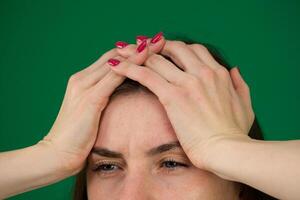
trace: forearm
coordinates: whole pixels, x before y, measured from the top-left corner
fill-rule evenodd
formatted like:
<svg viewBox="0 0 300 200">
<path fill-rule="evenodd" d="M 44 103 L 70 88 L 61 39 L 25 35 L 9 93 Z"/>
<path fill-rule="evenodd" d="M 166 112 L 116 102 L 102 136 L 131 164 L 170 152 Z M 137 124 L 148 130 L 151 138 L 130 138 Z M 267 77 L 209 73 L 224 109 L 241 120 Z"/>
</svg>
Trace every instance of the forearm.
<svg viewBox="0 0 300 200">
<path fill-rule="evenodd" d="M 208 169 L 218 175 L 226 179 L 244 183 L 280 199 L 299 199 L 300 195 L 300 140 L 288 141 L 263 141 L 248 139 L 249 140 L 239 139 L 225 139 L 225 140 L 216 144 L 214 149 L 208 156 L 211 158 L 207 164 Z"/>
<path fill-rule="evenodd" d="M 38 144 L 28 147 L 16 150 L 0 153 L 0 199 L 1 199 L 38 188 L 44 186 L 45 186 L 63 179 L 71 175 L 62 165 L 59 159 L 55 154 L 55 152 L 48 148 L 45 148 L 43 144 L 38 143 Z"/>
</svg>

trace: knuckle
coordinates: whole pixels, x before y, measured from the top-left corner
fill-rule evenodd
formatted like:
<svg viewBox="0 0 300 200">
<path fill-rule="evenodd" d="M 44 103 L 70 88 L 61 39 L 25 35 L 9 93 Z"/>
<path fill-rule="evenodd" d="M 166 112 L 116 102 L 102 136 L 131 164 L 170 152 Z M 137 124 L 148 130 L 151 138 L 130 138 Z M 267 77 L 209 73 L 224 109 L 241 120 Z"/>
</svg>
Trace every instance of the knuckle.
<svg viewBox="0 0 300 200">
<path fill-rule="evenodd" d="M 72 96 L 77 94 L 79 91 L 81 87 L 82 77 L 81 71 L 77 72 L 76 73 L 71 75 L 68 80 L 67 85 L 67 89 L 68 93 Z"/>
<path fill-rule="evenodd" d="M 209 80 L 214 80 L 216 76 L 216 74 L 213 69 L 212 69 L 209 67 L 204 67 L 200 69 L 200 75 L 202 79 Z"/>
<path fill-rule="evenodd" d="M 169 92 L 170 96 L 179 96 L 183 95 L 184 89 L 183 89 L 179 87 L 172 87 L 172 89 L 170 89 L 170 94 Z"/>
<path fill-rule="evenodd" d="M 71 75 L 68 81 L 67 88 L 68 92 L 72 95 L 74 95 L 78 92 L 79 88 L 80 77 L 79 79 L 78 73 Z"/>
<path fill-rule="evenodd" d="M 170 104 L 174 103 L 174 99 L 180 100 L 178 99 L 185 98 L 186 96 L 186 91 L 184 89 L 177 87 L 170 87 L 167 92 L 159 96 L 159 99 L 162 104 L 162 105 L 167 106 L 165 107 L 172 105 Z"/>
<path fill-rule="evenodd" d="M 119 66 L 119 70 L 123 72 L 121 73 L 125 75 L 125 76 L 129 76 L 131 74 L 133 70 L 131 69 L 134 67 L 132 63 L 130 61 L 126 60 L 125 60 L 123 61 L 122 62 L 122 63 L 118 64 L 123 66 Z"/>
<path fill-rule="evenodd" d="M 192 90 L 184 88 L 176 88 L 173 92 L 173 97 L 179 100 L 178 102 L 185 102 L 188 96 L 189 97 L 191 96 L 191 92 L 192 93 L 196 90 Z"/>
<path fill-rule="evenodd" d="M 178 48 L 185 48 L 186 46 L 186 45 L 183 41 L 173 40 L 175 41 L 170 41 L 170 47 L 173 48 L 177 49 Z"/>
<path fill-rule="evenodd" d="M 150 56 L 147 60 L 145 64 L 148 65 L 154 65 L 161 62 L 163 60 L 163 56 L 156 54 L 154 54 Z"/>
<path fill-rule="evenodd" d="M 82 104 L 85 106 L 87 105 L 100 110 L 103 110 L 107 104 L 109 100 L 109 96 L 100 94 L 94 94 L 96 93 L 92 90 L 89 90 L 84 96 L 82 100 Z"/>
<path fill-rule="evenodd" d="M 233 82 L 231 78 L 230 72 L 224 67 L 221 67 L 217 69 L 218 80 L 219 80 L 225 84 L 225 85 L 233 88 L 234 86 L 233 87 Z"/>
<path fill-rule="evenodd" d="M 166 45 L 166 52 L 170 55 L 168 56 L 173 57 L 177 55 L 173 52 L 175 52 L 183 48 L 187 48 L 187 46 L 184 42 L 180 41 L 168 41 L 168 43 Z"/>
<path fill-rule="evenodd" d="M 140 66 L 142 67 L 138 67 L 136 71 L 135 69 L 136 73 L 136 76 L 140 78 L 139 79 L 145 80 L 149 80 L 147 79 L 151 76 L 149 76 L 150 70 L 149 68 L 144 67 Z"/>
<path fill-rule="evenodd" d="M 197 44 L 191 44 L 190 47 L 197 51 L 201 52 L 205 52 L 208 51 L 207 47 L 203 46 L 205 45 L 199 44 L 195 43 Z"/>
<path fill-rule="evenodd" d="M 93 98 L 95 99 L 90 98 L 92 99 L 88 100 L 92 107 L 94 107 L 98 110 L 103 110 L 106 106 L 109 100 L 109 97 L 103 96 L 102 96 L 97 99 Z"/>
<path fill-rule="evenodd" d="M 195 76 L 191 75 L 188 75 L 186 79 L 185 83 L 187 86 L 191 86 L 194 87 L 200 84 L 200 80 Z"/>
<path fill-rule="evenodd" d="M 69 77 L 68 83 L 72 85 L 73 85 L 79 82 L 79 73 L 78 72 L 74 74 Z"/>
<path fill-rule="evenodd" d="M 230 74 L 228 70 L 224 67 L 219 67 L 221 68 L 216 69 L 217 74 L 222 77 L 228 79 L 230 78 Z"/>
</svg>

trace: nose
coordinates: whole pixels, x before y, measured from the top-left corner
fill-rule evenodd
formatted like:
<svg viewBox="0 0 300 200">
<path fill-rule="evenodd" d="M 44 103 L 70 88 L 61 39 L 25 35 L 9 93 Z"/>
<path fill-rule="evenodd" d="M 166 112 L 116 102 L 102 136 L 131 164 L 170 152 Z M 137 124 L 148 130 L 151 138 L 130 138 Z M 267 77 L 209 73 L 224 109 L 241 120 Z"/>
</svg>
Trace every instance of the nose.
<svg viewBox="0 0 300 200">
<path fill-rule="evenodd" d="M 150 183 L 146 180 L 149 180 L 147 174 L 142 172 L 130 172 L 132 173 L 128 173 L 123 182 L 120 193 L 120 200 L 152 200 L 154 199 L 150 196 L 153 191 L 151 191 Z"/>
</svg>

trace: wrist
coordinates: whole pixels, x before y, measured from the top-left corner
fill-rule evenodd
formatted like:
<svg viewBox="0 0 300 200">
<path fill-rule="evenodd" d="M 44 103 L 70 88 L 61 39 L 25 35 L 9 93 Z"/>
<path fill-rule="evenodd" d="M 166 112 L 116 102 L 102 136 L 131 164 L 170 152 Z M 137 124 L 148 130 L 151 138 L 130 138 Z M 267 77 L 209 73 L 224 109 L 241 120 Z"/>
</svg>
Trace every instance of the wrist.
<svg viewBox="0 0 300 200">
<path fill-rule="evenodd" d="M 46 140 L 42 140 L 40 141 L 34 145 L 34 148 L 37 148 L 39 152 L 40 152 L 44 155 L 47 160 L 47 165 L 51 167 L 53 171 L 58 177 L 62 178 L 66 178 L 76 174 L 82 169 L 78 167 L 73 165 L 65 159 L 59 151 L 55 147 L 50 141 Z"/>
<path fill-rule="evenodd" d="M 27 147 L 2 153 L 1 154 L 1 164 L 0 177 L 4 180 L 0 182 L 1 193 L 0 191 L 0 199 L 5 198 L 21 193 L 45 186 L 59 181 L 72 175 L 72 171 L 68 170 L 62 164 L 61 166 L 60 158 L 56 156 L 54 151 L 41 142 L 38 142 L 37 144 Z"/>
<path fill-rule="evenodd" d="M 227 134 L 225 135 L 218 135 L 209 139 L 206 143 L 203 148 L 202 160 L 203 168 L 204 169 L 213 173 L 223 178 L 228 180 L 232 180 L 232 178 L 225 175 L 222 170 L 224 166 L 230 165 L 230 163 L 231 155 L 235 153 L 237 151 L 242 151 L 242 147 L 246 144 L 251 143 L 253 139 L 248 136 L 249 135 L 241 134 Z"/>
</svg>

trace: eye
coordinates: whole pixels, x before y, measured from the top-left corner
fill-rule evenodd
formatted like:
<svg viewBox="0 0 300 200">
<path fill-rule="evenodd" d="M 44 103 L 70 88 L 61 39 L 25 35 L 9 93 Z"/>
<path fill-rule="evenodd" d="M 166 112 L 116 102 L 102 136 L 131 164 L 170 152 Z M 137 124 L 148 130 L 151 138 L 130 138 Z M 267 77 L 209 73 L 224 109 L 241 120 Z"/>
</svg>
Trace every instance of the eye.
<svg viewBox="0 0 300 200">
<path fill-rule="evenodd" d="M 178 168 L 182 168 L 183 167 L 187 168 L 190 167 L 186 164 L 179 162 L 176 161 L 172 159 L 166 159 L 168 160 L 164 160 L 161 164 L 160 167 L 162 168 L 166 168 L 166 170 L 170 170 L 168 171 L 174 170 Z"/>
<path fill-rule="evenodd" d="M 92 170 L 98 172 L 102 174 L 108 174 L 113 173 L 120 169 L 122 169 L 115 163 L 99 163 L 95 165 Z"/>
<path fill-rule="evenodd" d="M 112 164 L 102 164 L 104 165 L 100 165 L 98 170 L 107 171 L 112 171 L 116 169 L 118 167 L 116 165 Z"/>
</svg>

